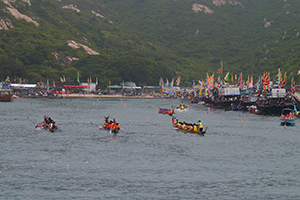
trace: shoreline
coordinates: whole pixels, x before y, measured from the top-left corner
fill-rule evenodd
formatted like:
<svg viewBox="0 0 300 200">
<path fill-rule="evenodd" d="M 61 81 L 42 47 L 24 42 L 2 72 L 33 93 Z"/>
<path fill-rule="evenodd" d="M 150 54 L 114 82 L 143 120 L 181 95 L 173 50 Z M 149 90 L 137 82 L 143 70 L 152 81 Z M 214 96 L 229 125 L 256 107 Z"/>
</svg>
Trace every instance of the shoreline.
<svg viewBox="0 0 300 200">
<path fill-rule="evenodd" d="M 59 95 L 63 98 L 140 98 L 153 99 L 157 97 L 147 95 L 145 96 L 131 96 L 113 95 L 108 95 L 86 94 L 73 93 L 71 94 L 61 94 Z M 13 94 L 12 99 L 35 98 L 53 98 L 53 96 L 32 96 L 24 95 L 20 96 L 14 95 Z M 59 99 L 61 98 L 56 98 Z"/>
<path fill-rule="evenodd" d="M 130 96 L 114 95 L 104 95 L 100 94 L 102 95 L 92 94 L 62 94 L 60 95 L 64 98 L 156 98 L 152 96 Z"/>
</svg>

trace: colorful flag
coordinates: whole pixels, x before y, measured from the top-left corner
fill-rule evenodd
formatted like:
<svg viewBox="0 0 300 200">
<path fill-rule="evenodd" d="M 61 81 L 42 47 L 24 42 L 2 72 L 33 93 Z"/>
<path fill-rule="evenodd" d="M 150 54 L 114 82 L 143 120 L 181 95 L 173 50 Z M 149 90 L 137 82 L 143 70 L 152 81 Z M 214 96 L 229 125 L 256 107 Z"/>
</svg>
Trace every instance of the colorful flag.
<svg viewBox="0 0 300 200">
<path fill-rule="evenodd" d="M 250 75 L 248 75 L 248 78 L 246 82 L 246 85 L 249 85 L 250 77 Z"/>
<path fill-rule="evenodd" d="M 297 75 L 299 75 L 300 74 L 300 70 L 299 69 Z"/>
<path fill-rule="evenodd" d="M 169 82 L 167 77 L 166 82 L 166 86 L 169 86 Z"/>
<path fill-rule="evenodd" d="M 56 87 L 55 80 L 53 80 L 53 87 Z"/>
<path fill-rule="evenodd" d="M 111 85 L 111 79 L 109 79 L 109 85 Z"/>
<path fill-rule="evenodd" d="M 161 86 L 164 86 L 164 83 L 163 78 L 160 78 Z"/>
<path fill-rule="evenodd" d="M 260 90 L 261 89 L 261 85 L 260 76 L 259 79 L 257 83 L 257 90 Z"/>
<path fill-rule="evenodd" d="M 250 82 L 248 86 L 249 88 L 253 88 L 253 76 L 251 76 L 251 78 Z"/>
<path fill-rule="evenodd" d="M 286 73 L 285 71 L 284 78 L 284 79 L 282 83 L 283 86 L 286 85 Z"/>
<path fill-rule="evenodd" d="M 221 73 L 223 72 L 223 65 L 221 60 L 221 68 L 217 70 L 219 71 L 216 72 Z"/>
<path fill-rule="evenodd" d="M 265 73 L 267 74 L 265 79 L 265 83 L 268 88 L 270 84 L 270 72 Z"/>
<path fill-rule="evenodd" d="M 89 81 L 91 84 L 92 82 L 91 75 Z"/>
<path fill-rule="evenodd" d="M 64 82 L 62 77 L 60 77 L 61 82 L 63 83 Z"/>
<path fill-rule="evenodd" d="M 66 82 L 66 79 L 64 75 L 63 78 L 63 82 Z"/>
<path fill-rule="evenodd" d="M 176 81 L 176 85 L 179 86 L 181 79 L 181 77 L 179 76 Z"/>
<path fill-rule="evenodd" d="M 291 87 L 293 87 L 294 83 L 294 76 L 291 80 Z"/>
<path fill-rule="evenodd" d="M 201 85 L 200 88 L 199 92 L 199 96 L 202 96 L 203 85 L 201 81 L 201 84 L 199 79 L 199 84 Z"/>
<path fill-rule="evenodd" d="M 79 77 L 80 79 L 80 74 L 78 70 L 77 77 L 77 82 L 80 83 Z"/>
<path fill-rule="evenodd" d="M 170 85 L 171 86 L 173 87 L 174 83 L 174 79 L 173 77 Z"/>
<path fill-rule="evenodd" d="M 242 74 L 241 72 L 238 82 L 242 82 Z"/>
<path fill-rule="evenodd" d="M 225 81 L 228 81 L 229 79 L 229 73 L 231 72 L 228 72 L 224 78 Z"/>
</svg>

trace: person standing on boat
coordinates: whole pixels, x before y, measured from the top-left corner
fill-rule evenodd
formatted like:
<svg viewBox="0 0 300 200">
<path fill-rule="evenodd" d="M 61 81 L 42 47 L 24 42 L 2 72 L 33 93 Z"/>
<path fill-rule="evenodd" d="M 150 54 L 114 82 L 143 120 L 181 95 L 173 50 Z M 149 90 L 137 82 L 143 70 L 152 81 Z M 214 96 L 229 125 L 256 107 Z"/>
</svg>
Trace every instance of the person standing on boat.
<svg viewBox="0 0 300 200">
<path fill-rule="evenodd" d="M 203 126 L 201 122 L 201 120 L 199 120 L 198 125 L 199 130 L 202 132 L 203 130 Z"/>
</svg>

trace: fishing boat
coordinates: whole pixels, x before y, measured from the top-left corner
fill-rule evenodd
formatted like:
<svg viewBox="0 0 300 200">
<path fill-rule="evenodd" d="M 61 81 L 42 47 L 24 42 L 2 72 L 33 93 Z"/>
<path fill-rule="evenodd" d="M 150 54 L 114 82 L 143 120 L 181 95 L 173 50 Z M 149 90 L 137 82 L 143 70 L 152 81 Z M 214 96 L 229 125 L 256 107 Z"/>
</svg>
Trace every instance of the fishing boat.
<svg viewBox="0 0 300 200">
<path fill-rule="evenodd" d="M 282 110 L 281 119 L 281 125 L 288 126 L 293 126 L 295 125 L 295 121 L 294 114 L 293 116 L 294 110 L 292 109 L 286 108 Z"/>
<path fill-rule="evenodd" d="M 0 101 L 4 102 L 8 102 L 12 101 L 13 91 L 10 87 L 10 83 L 1 83 L 0 92 Z"/>
</svg>

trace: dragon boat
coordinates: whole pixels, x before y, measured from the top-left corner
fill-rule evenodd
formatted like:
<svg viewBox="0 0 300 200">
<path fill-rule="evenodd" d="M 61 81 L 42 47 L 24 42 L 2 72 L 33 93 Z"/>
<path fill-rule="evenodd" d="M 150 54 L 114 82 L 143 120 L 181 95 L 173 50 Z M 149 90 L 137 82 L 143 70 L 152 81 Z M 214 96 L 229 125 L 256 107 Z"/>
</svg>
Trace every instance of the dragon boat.
<svg viewBox="0 0 300 200">
<path fill-rule="evenodd" d="M 159 114 L 167 114 L 171 116 L 174 114 L 174 109 L 171 109 L 159 108 L 158 111 Z"/>
<path fill-rule="evenodd" d="M 201 136 L 205 136 L 204 135 L 206 132 L 208 128 L 207 126 L 205 129 L 206 130 L 200 131 L 198 128 L 196 132 L 194 129 L 195 124 L 190 124 L 183 122 L 178 122 L 178 121 L 176 122 L 175 118 L 172 118 L 172 120 L 173 128 L 178 131 L 185 132 L 183 133 L 188 133 L 197 134 Z M 185 126 L 182 125 L 184 124 Z"/>
</svg>

